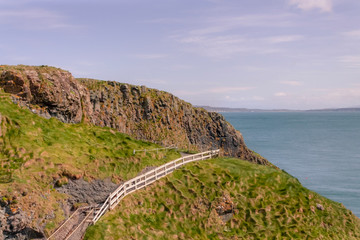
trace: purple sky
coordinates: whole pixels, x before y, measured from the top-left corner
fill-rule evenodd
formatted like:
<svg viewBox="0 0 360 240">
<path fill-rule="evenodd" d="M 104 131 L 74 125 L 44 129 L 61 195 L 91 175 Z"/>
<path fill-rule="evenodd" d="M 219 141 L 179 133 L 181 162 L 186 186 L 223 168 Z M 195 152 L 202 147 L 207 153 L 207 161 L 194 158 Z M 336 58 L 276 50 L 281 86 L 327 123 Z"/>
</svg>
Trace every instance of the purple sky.
<svg viewBox="0 0 360 240">
<path fill-rule="evenodd" d="M 196 105 L 205 105 L 231 107 L 308 109 L 315 108 L 360 106 L 360 0 L 171 0 L 16 0 L 0 0 L 0 64 L 52 65 L 71 71 L 75 77 L 89 77 L 149 86 L 170 92 Z"/>
</svg>

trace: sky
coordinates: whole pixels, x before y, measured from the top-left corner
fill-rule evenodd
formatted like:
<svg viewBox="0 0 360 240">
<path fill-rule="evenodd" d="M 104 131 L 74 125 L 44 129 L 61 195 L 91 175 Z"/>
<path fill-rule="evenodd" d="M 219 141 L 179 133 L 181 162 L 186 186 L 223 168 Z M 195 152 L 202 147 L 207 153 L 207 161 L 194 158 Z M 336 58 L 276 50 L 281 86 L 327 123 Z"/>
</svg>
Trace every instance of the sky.
<svg viewBox="0 0 360 240">
<path fill-rule="evenodd" d="M 151 0 L 0 0 L 0 64 L 15 65 L 19 64 L 56 66 L 69 71 L 76 77 L 86 77 L 147 86 L 170 92 L 192 104 L 225 107 L 276 109 L 308 109 L 340 107 L 360 107 L 360 0 Z"/>
</svg>

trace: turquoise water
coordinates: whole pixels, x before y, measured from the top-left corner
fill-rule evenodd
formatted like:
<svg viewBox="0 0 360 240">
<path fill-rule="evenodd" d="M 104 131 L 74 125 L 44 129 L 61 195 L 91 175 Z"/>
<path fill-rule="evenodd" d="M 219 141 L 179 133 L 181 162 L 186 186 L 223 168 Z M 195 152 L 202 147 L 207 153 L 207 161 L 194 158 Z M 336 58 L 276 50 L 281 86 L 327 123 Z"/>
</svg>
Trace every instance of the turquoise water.
<svg viewBox="0 0 360 240">
<path fill-rule="evenodd" d="M 360 218 L 360 112 L 294 112 L 289 113 L 223 113 L 227 121 L 231 123 L 234 127 L 242 133 L 246 143 L 249 148 L 259 153 L 280 168 L 285 170 L 292 175 L 299 179 L 304 186 L 321 194 L 335 201 L 342 203 L 356 215 Z"/>
</svg>

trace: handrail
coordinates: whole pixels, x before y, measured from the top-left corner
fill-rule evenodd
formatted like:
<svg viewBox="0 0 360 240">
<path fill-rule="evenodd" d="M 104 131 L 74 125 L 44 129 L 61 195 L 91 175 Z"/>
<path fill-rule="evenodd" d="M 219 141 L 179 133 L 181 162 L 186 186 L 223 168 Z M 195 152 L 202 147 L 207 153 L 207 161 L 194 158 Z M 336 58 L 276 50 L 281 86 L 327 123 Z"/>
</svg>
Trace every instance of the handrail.
<svg viewBox="0 0 360 240">
<path fill-rule="evenodd" d="M 109 200 L 110 202 L 110 196 L 109 196 L 98 211 L 97 214 L 96 213 L 92 221 L 97 221 L 103 214 L 107 209 L 109 205 L 108 204 Z"/>
<path fill-rule="evenodd" d="M 47 239 L 50 239 L 54 237 L 63 226 L 67 223 L 76 215 L 78 211 L 88 208 L 91 208 L 88 206 L 84 206 L 86 207 L 81 207 L 77 209 L 76 210 L 71 216 L 56 229 L 56 231 L 51 234 Z"/>
<path fill-rule="evenodd" d="M 85 217 L 81 222 L 75 229 L 75 230 L 72 231 L 69 236 L 68 236 L 64 239 L 67 240 L 71 238 L 82 225 L 83 224 L 84 224 L 88 217 L 93 213 L 94 209 L 91 209 L 91 210 Z"/>
<path fill-rule="evenodd" d="M 133 178 L 121 184 L 116 190 L 109 194 L 109 196 L 95 215 L 92 221 L 93 225 L 105 214 L 107 209 L 111 210 L 116 207 L 120 200 L 130 193 L 142 188 L 169 174 L 181 166 L 185 164 L 190 162 L 208 159 L 213 157 L 219 155 L 220 149 L 216 150 L 213 150 L 200 153 L 179 158 L 167 163 L 160 166 L 139 176 Z"/>
</svg>

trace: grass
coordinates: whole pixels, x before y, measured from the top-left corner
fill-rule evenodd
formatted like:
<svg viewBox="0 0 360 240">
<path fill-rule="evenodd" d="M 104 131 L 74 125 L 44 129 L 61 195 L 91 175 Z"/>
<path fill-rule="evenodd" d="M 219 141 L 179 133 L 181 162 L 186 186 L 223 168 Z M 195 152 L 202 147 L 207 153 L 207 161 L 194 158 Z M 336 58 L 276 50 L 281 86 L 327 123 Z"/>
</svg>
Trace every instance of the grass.
<svg viewBox="0 0 360 240">
<path fill-rule="evenodd" d="M 107 214 L 95 225 L 90 227 L 86 234 L 85 239 L 89 240 L 122 239 L 360 239 L 360 220 L 343 206 L 303 187 L 295 178 L 284 172 L 274 168 L 252 164 L 238 159 L 221 158 L 189 164 L 158 182 L 123 199 L 115 210 Z M 230 196 L 234 206 L 233 217 L 225 224 L 219 217 L 215 209 L 219 202 L 225 196 Z M 321 204 L 325 210 L 318 210 L 316 204 Z"/>
<path fill-rule="evenodd" d="M 189 164 L 158 182 L 123 199 L 115 210 L 107 214 L 94 226 L 88 229 L 85 239 L 317 239 L 360 239 L 360 226 L 359 219 L 341 205 L 325 198 L 303 187 L 297 180 L 286 173 L 275 168 L 256 165 L 237 159 L 224 158 Z M 27 214 L 34 216 L 32 227 L 45 226 L 46 232 L 50 233 L 64 218 L 61 206 L 68 196 L 58 193 L 54 188 L 55 182 L 61 178 L 61 184 L 66 184 L 66 178 L 83 178 L 87 180 L 110 178 L 115 182 L 129 179 L 135 176 L 147 166 L 157 166 L 181 156 L 177 151 L 150 152 L 133 154 L 133 149 L 152 149 L 160 146 L 152 143 L 139 141 L 111 129 L 82 124 L 65 124 L 55 119 L 44 119 L 12 103 L 8 94 L 0 93 L 0 201 L 9 204 L 13 209 L 20 208 Z M 232 219 L 224 223 L 215 210 L 225 195 L 232 199 L 234 209 Z M 316 204 L 321 204 L 325 210 L 318 210 Z"/>
<path fill-rule="evenodd" d="M 28 70 L 41 69 L 42 71 L 57 70 L 65 71 L 59 68 L 54 67 L 45 65 L 35 66 L 23 65 L 19 64 L 21 65 L 0 65 L 0 71 L 3 70 L 7 70 L 16 71 L 20 73 L 21 72 L 25 70 Z"/>
<path fill-rule="evenodd" d="M 112 178 L 113 182 L 118 182 L 134 177 L 143 169 L 148 166 L 157 166 L 180 157 L 179 153 L 174 150 L 133 154 L 133 149 L 152 149 L 161 147 L 152 143 L 136 140 L 126 135 L 109 128 L 103 128 L 85 124 L 65 124 L 53 118 L 49 119 L 42 118 L 32 113 L 28 109 L 22 108 L 12 103 L 9 95 L 0 92 L 0 187 L 0 196 L 6 198 L 5 202 L 29 212 L 37 209 L 40 218 L 45 221 L 46 215 L 52 212 L 56 213 L 55 223 L 48 223 L 49 232 L 63 217 L 58 210 L 61 202 L 67 197 L 58 193 L 54 188 L 55 179 L 68 178 L 78 178 L 82 177 L 87 180 Z M 38 207 L 32 207 L 33 202 Z M 7 189 L 13 189 L 10 193 Z"/>
</svg>

